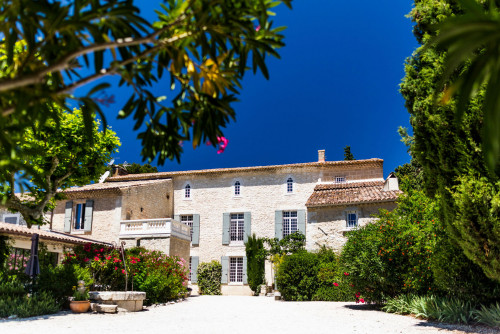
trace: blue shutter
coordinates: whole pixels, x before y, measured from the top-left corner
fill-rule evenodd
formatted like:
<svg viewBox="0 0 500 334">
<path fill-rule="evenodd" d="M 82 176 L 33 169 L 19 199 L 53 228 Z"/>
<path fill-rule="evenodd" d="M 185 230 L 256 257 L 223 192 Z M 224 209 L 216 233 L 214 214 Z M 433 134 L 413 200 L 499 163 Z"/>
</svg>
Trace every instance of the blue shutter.
<svg viewBox="0 0 500 334">
<path fill-rule="evenodd" d="M 193 214 L 193 225 L 192 230 L 193 228 L 192 240 L 192 244 L 195 245 L 199 245 L 200 227 L 200 215 L 198 214 Z"/>
<path fill-rule="evenodd" d="M 67 233 L 71 232 L 72 211 L 73 207 L 73 201 L 67 201 L 65 205 L 65 209 L 64 228 L 64 232 L 68 232 Z"/>
<path fill-rule="evenodd" d="M 249 212 L 244 212 L 244 242 L 246 243 L 248 240 L 248 238 L 251 234 L 251 213 Z"/>
<path fill-rule="evenodd" d="M 229 257 L 227 256 L 222 256 L 221 259 L 222 270 L 221 283 L 226 284 L 228 283 L 229 265 Z"/>
<path fill-rule="evenodd" d="M 191 282 L 193 283 L 197 283 L 197 271 L 199 263 L 199 257 L 197 256 L 192 256 L 191 259 Z"/>
<path fill-rule="evenodd" d="M 84 231 L 89 232 L 92 230 L 92 221 L 93 209 L 93 205 L 94 201 L 92 200 L 87 200 L 85 206 L 84 228 Z"/>
<path fill-rule="evenodd" d="M 282 239 L 283 235 L 283 214 L 281 210 L 277 210 L 276 212 L 275 210 L 275 238 L 277 238 L 280 240 Z"/>
<path fill-rule="evenodd" d="M 306 233 L 306 211 L 304 210 L 297 210 L 297 228 L 305 237 Z"/>
<path fill-rule="evenodd" d="M 222 230 L 223 228 L 222 235 L 222 244 L 224 245 L 228 245 L 230 240 L 230 214 L 228 213 L 223 213 L 223 225 Z"/>
<path fill-rule="evenodd" d="M 247 256 L 243 257 L 243 284 L 248 284 L 247 275 L 247 257 L 245 257 Z"/>
</svg>

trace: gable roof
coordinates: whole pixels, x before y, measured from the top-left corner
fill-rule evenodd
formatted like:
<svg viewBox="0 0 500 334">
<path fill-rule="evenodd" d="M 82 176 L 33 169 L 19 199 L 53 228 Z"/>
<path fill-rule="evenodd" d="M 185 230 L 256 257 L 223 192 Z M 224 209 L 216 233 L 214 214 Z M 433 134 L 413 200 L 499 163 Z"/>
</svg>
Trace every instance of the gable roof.
<svg viewBox="0 0 500 334">
<path fill-rule="evenodd" d="M 143 186 L 152 184 L 156 184 L 166 182 L 166 180 L 142 180 L 140 181 L 136 181 L 114 182 L 110 183 L 106 182 L 102 183 L 96 183 L 79 187 L 75 187 L 66 189 L 61 193 L 67 194 L 69 198 L 75 197 L 84 192 L 86 197 L 90 194 L 100 193 L 117 194 L 121 194 L 123 189 L 127 189 L 133 187 Z"/>
<path fill-rule="evenodd" d="M 94 243 L 108 245 L 112 245 L 105 242 L 98 241 L 77 236 L 74 236 L 59 232 L 44 230 L 35 229 L 13 224 L 8 223 L 0 222 L 0 235 L 17 235 L 21 236 L 30 237 L 34 234 L 38 234 L 41 241 L 46 240 L 61 242 L 61 243 L 78 244 Z"/>
<path fill-rule="evenodd" d="M 384 191 L 384 181 L 371 181 L 369 182 L 341 183 L 342 184 L 321 184 L 316 186 L 312 195 L 311 195 L 306 203 L 306 207 L 318 207 L 344 205 L 368 203 L 393 202 L 397 200 L 398 196 L 403 192 L 399 190 Z"/>
<path fill-rule="evenodd" d="M 237 173 L 245 172 L 264 171 L 274 171 L 282 169 L 299 168 L 310 169 L 314 169 L 328 167 L 334 167 L 363 166 L 374 166 L 382 168 L 383 164 L 383 159 L 374 158 L 370 159 L 361 160 L 341 161 L 317 162 L 276 165 L 229 168 L 223 168 L 185 171 L 165 172 L 138 174 L 131 174 L 127 175 L 110 177 L 106 179 L 106 182 L 114 183 L 116 182 L 138 180 L 149 180 L 169 178 L 180 176 L 184 176 L 210 174 Z"/>
</svg>

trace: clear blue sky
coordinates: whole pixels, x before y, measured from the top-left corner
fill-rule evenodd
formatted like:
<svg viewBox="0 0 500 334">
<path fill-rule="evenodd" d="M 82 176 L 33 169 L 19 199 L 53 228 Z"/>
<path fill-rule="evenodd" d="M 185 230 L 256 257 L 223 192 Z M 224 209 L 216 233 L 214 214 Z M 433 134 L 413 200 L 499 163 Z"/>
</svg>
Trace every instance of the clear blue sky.
<svg viewBox="0 0 500 334">
<path fill-rule="evenodd" d="M 411 10 L 412 1 L 370 1 L 294 0 L 292 11 L 283 6 L 278 7 L 274 25 L 289 27 L 284 33 L 286 46 L 280 50 L 281 60 L 269 58 L 270 80 L 249 72 L 245 77 L 239 103 L 234 104 L 237 119 L 224 132 L 230 143 L 223 154 L 216 154 L 216 149 L 205 145 L 193 151 L 190 143 L 184 143 L 185 152 L 179 165 L 175 160 L 159 167 L 159 171 L 167 171 L 295 163 L 317 161 L 317 149 L 325 149 L 328 161 L 343 160 L 343 147 L 349 144 L 356 159 L 383 158 L 385 176 L 399 165 L 409 162 L 410 158 L 397 132 L 399 126 L 409 127 L 409 117 L 398 89 L 404 74 L 404 60 L 411 55 L 417 44 L 412 34 L 412 22 L 404 16 Z M 114 120 L 115 116 L 128 97 L 124 92 L 109 91 L 115 95 L 117 102 L 106 109 L 108 121 L 123 142 L 115 162 L 141 162 L 140 144 L 132 130 L 132 120 Z M 153 17 L 153 9 L 158 7 L 156 0 L 136 2 L 149 17 Z M 157 90 L 169 95 L 169 87 L 165 85 Z"/>
</svg>

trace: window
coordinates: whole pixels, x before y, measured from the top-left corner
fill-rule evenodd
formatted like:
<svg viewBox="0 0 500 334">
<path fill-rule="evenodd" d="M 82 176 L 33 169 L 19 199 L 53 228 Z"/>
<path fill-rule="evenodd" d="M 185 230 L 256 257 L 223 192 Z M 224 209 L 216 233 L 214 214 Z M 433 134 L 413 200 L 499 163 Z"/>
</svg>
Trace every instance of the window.
<svg viewBox="0 0 500 334">
<path fill-rule="evenodd" d="M 230 259 L 230 263 L 229 282 L 232 283 L 242 283 L 243 281 L 243 258 L 241 257 L 231 257 Z"/>
<path fill-rule="evenodd" d="M 352 228 L 357 227 L 358 223 L 358 219 L 357 212 L 355 211 L 347 211 L 346 215 L 346 220 L 347 228 Z"/>
<path fill-rule="evenodd" d="M 191 188 L 190 184 L 187 184 L 184 189 L 184 198 L 188 199 L 191 198 Z"/>
<path fill-rule="evenodd" d="M 191 240 L 192 242 L 193 230 L 193 215 L 181 215 L 181 223 L 182 223 L 190 227 L 191 228 L 190 231 Z"/>
<path fill-rule="evenodd" d="M 236 181 L 234 184 L 234 196 L 240 196 L 241 192 L 240 194 L 240 189 L 241 185 L 239 181 Z"/>
<path fill-rule="evenodd" d="M 346 180 L 345 176 L 336 176 L 335 179 L 335 183 L 345 183 L 346 181 Z"/>
<path fill-rule="evenodd" d="M 75 205 L 75 211 L 73 225 L 73 229 L 76 230 L 82 230 L 84 229 L 85 215 L 86 204 L 84 203 L 79 203 Z"/>
<path fill-rule="evenodd" d="M 287 179 L 287 193 L 293 193 L 293 180 L 291 177 Z"/>
<path fill-rule="evenodd" d="M 3 222 L 13 224 L 19 225 L 20 223 L 20 214 L 18 213 L 14 213 L 16 214 L 4 214 L 2 220 Z"/>
<path fill-rule="evenodd" d="M 191 281 L 193 280 L 191 279 L 192 277 L 191 273 L 192 271 L 192 257 L 190 257 L 189 262 L 189 276 L 188 280 Z"/>
<path fill-rule="evenodd" d="M 284 237 L 290 234 L 297 232 L 297 225 L 298 221 L 297 216 L 297 211 L 284 211 L 283 214 L 283 237 Z"/>
<path fill-rule="evenodd" d="M 232 242 L 236 242 L 240 241 L 243 242 L 244 238 L 244 214 L 242 213 L 238 213 L 236 214 L 231 214 L 230 219 L 230 241 Z"/>
</svg>

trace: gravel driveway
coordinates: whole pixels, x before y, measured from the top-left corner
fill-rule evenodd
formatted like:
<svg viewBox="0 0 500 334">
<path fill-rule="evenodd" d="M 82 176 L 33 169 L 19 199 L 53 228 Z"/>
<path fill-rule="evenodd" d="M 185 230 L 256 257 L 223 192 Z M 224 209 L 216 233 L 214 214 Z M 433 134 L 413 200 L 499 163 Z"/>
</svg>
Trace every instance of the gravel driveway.
<svg viewBox="0 0 500 334">
<path fill-rule="evenodd" d="M 22 319 L 0 320 L 0 333 L 12 334 L 23 333 L 47 333 L 51 334 L 64 333 L 116 333 L 123 334 L 136 333 L 140 334 L 159 333 L 229 333 L 233 334 L 246 333 L 258 334 L 271 333 L 359 333 L 381 334 L 395 333 L 500 333 L 500 331 L 483 327 L 441 325 L 405 316 L 395 315 L 373 310 L 369 306 L 352 303 L 318 302 L 283 302 L 267 297 L 212 296 L 195 296 L 181 302 L 162 306 L 150 307 L 144 312 L 111 314 L 73 314 L 69 312 L 61 312 L 54 315 Z"/>
</svg>

